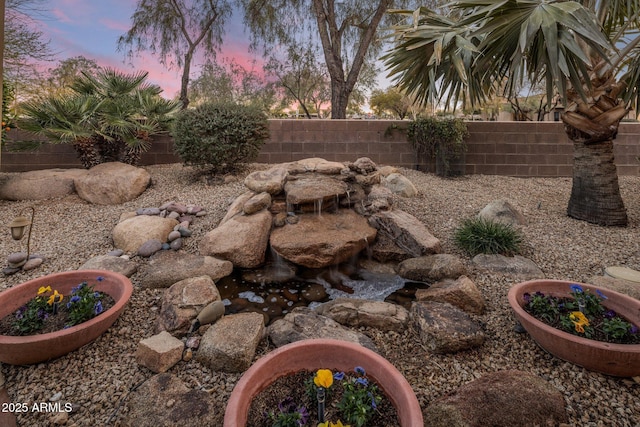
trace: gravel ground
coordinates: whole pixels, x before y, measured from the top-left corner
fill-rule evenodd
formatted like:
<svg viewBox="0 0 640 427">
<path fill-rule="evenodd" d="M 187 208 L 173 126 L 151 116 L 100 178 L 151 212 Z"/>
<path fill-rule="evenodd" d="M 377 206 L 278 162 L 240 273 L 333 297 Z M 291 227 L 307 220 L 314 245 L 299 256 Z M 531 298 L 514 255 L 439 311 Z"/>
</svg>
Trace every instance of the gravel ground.
<svg viewBox="0 0 640 427">
<path fill-rule="evenodd" d="M 423 408 L 435 399 L 486 373 L 504 369 L 519 369 L 535 373 L 550 382 L 563 393 L 571 425 L 596 426 L 640 426 L 640 385 L 631 380 L 603 376 L 559 360 L 544 352 L 525 334 L 516 334 L 506 294 L 515 279 L 474 270 L 468 258 L 452 245 L 452 232 L 460 220 L 474 215 L 491 200 L 507 197 L 524 215 L 529 223 L 522 229 L 527 241 L 526 253 L 550 278 L 583 281 L 594 275 L 601 275 L 606 266 L 623 265 L 640 271 L 640 177 L 620 177 L 621 190 L 631 221 L 627 228 L 605 228 L 570 219 L 565 215 L 571 184 L 569 178 L 515 178 L 491 176 L 472 176 L 449 180 L 405 169 L 405 173 L 422 192 L 417 198 L 397 200 L 396 205 L 419 218 L 443 244 L 443 251 L 458 255 L 466 262 L 470 276 L 483 292 L 488 306 L 487 314 L 477 317 L 489 337 L 482 348 L 447 356 L 429 354 L 421 346 L 416 332 L 410 329 L 400 335 L 364 329 L 389 360 L 403 373 L 413 387 Z M 72 426 L 121 425 L 129 390 L 153 374 L 136 364 L 133 355 L 139 340 L 153 335 L 153 325 L 162 290 L 141 290 L 138 285 L 129 305 L 116 324 L 92 344 L 52 362 L 31 366 L 2 366 L 12 402 L 29 404 L 45 402 L 60 392 L 62 402 L 74 405 L 66 424 Z M 184 250 L 197 254 L 197 241 L 222 218 L 230 201 L 243 192 L 242 177 L 225 184 L 195 179 L 191 170 L 180 165 L 147 166 L 154 184 L 137 200 L 116 206 L 89 205 L 75 196 L 32 203 L 0 201 L 0 216 L 7 224 L 23 207 L 35 205 L 37 210 L 31 250 L 45 256 L 48 260 L 36 270 L 1 279 L 0 290 L 49 273 L 76 269 L 88 259 L 113 249 L 110 234 L 121 213 L 142 207 L 157 206 L 170 199 L 203 205 L 210 214 L 197 220 L 192 228 L 195 235 L 186 240 Z M 214 372 L 193 361 L 180 363 L 170 370 L 191 387 L 207 390 L 214 399 L 221 423 L 226 401 L 240 375 Z M 53 425 L 54 414 L 28 412 L 17 417 L 20 425 L 44 426 Z M 19 243 L 12 241 L 7 230 L 0 242 L 0 257 L 19 250 Z M 256 358 L 273 348 L 267 341 L 262 341 Z M 11 175 L 0 173 L 0 182 Z M 131 281 L 140 285 L 135 274 Z M 267 167 L 254 164 L 253 169 Z"/>
</svg>

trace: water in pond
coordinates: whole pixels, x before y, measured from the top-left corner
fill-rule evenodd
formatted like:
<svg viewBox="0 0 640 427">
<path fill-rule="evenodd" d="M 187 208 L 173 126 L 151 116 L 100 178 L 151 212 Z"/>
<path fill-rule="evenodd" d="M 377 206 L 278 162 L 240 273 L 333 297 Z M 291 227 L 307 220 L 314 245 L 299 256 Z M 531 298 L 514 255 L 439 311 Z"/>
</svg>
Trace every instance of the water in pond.
<svg viewBox="0 0 640 427">
<path fill-rule="evenodd" d="M 296 268 L 280 260 L 274 261 L 272 256 L 264 267 L 251 270 L 236 270 L 230 275 L 218 281 L 217 286 L 226 307 L 226 314 L 251 311 L 263 314 L 267 325 L 299 306 L 313 306 L 339 297 L 356 298 L 392 302 L 408 306 L 414 298 L 416 289 L 429 287 L 426 283 L 409 281 L 396 275 L 375 273 L 358 267 L 355 261 L 321 269 Z"/>
</svg>

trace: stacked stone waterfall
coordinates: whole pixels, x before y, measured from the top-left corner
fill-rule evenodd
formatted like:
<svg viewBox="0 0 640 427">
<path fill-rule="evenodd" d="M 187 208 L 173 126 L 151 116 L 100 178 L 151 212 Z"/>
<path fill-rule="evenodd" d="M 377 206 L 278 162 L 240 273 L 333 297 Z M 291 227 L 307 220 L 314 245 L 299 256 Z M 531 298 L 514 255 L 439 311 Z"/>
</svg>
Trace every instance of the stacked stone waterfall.
<svg viewBox="0 0 640 427">
<path fill-rule="evenodd" d="M 199 253 L 231 261 L 236 268 L 254 269 L 264 264 L 269 247 L 279 256 L 293 264 L 310 268 L 321 268 L 347 261 L 370 245 L 377 261 L 400 261 L 404 259 L 439 252 L 441 244 L 417 219 L 406 213 L 392 208 L 394 195 L 413 196 L 418 192 L 411 182 L 392 167 L 379 168 L 369 158 L 361 158 L 352 163 L 345 164 L 317 158 L 311 158 L 289 163 L 277 165 L 267 170 L 254 172 L 245 179 L 245 185 L 249 190 L 234 201 L 220 224 L 200 241 Z"/>
</svg>

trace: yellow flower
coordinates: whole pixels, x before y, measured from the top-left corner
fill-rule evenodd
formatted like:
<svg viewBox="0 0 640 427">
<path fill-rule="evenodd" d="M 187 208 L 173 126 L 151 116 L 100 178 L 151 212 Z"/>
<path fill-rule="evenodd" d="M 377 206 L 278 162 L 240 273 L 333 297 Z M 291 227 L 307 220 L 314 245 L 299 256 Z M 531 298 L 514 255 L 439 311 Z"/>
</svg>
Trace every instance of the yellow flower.
<svg viewBox="0 0 640 427">
<path fill-rule="evenodd" d="M 331 370 L 325 369 L 319 369 L 314 377 L 314 382 L 316 386 L 326 388 L 330 388 L 333 383 L 333 375 Z"/>
<path fill-rule="evenodd" d="M 589 326 L 589 321 L 583 313 L 579 311 L 574 311 L 576 312 L 571 312 L 569 316 L 569 319 L 574 323 L 576 331 L 580 333 L 584 333 L 584 326 Z"/>
<path fill-rule="evenodd" d="M 63 298 L 63 295 L 57 292 L 59 291 L 55 290 L 54 293 L 49 298 L 47 302 L 48 305 L 51 305 L 55 302 L 61 302 Z M 59 300 L 58 298 L 59 296 Z"/>
<path fill-rule="evenodd" d="M 45 287 L 40 287 L 38 290 L 37 294 L 40 295 L 46 292 L 51 292 L 51 287 L 49 286 Z"/>
<path fill-rule="evenodd" d="M 343 425 L 341 421 L 339 419 L 336 423 L 330 422 L 328 421 L 323 423 L 319 423 L 317 427 L 350 427 L 350 425 Z"/>
</svg>

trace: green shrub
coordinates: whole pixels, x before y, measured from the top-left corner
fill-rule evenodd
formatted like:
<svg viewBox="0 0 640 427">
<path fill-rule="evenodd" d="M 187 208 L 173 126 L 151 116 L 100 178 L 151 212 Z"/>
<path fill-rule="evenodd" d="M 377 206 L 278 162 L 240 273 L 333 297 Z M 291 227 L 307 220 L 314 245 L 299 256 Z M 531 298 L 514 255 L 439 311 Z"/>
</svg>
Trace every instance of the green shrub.
<svg viewBox="0 0 640 427">
<path fill-rule="evenodd" d="M 466 145 L 464 140 L 468 134 L 467 125 L 460 119 L 440 119 L 433 117 L 427 117 L 425 118 L 420 118 L 409 123 L 407 130 L 407 139 L 420 157 L 425 158 L 434 158 L 442 167 L 442 172 L 438 174 L 445 176 L 451 176 L 450 161 L 460 158 L 466 150 Z"/>
<path fill-rule="evenodd" d="M 454 241 L 457 246 L 472 256 L 479 254 L 500 254 L 510 256 L 520 253 L 520 250 L 523 240 L 521 233 L 511 225 L 492 221 L 477 217 L 465 220 L 454 232 Z"/>
<path fill-rule="evenodd" d="M 196 108 L 182 111 L 178 116 L 174 124 L 173 131 L 175 150 L 186 165 L 191 165 L 211 170 L 214 173 L 223 173 L 235 170 L 245 163 L 251 162 L 256 159 L 264 142 L 268 137 L 268 125 L 266 117 L 261 111 L 255 108 L 232 104 L 209 103 L 201 105 Z"/>
</svg>

